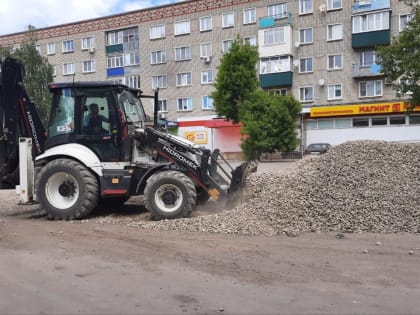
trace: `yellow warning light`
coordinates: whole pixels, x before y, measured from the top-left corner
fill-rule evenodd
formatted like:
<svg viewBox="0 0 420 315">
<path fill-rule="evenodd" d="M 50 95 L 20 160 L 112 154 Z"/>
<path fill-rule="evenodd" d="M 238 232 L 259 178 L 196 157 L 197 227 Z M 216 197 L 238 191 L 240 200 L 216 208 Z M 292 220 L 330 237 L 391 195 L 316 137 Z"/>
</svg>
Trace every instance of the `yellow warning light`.
<svg viewBox="0 0 420 315">
<path fill-rule="evenodd" d="M 119 182 L 119 178 L 112 178 L 112 184 L 118 184 Z"/>
<path fill-rule="evenodd" d="M 211 188 L 213 189 L 208 190 L 208 194 L 213 198 L 211 199 L 217 200 L 219 199 L 220 193 L 216 188 Z"/>
</svg>

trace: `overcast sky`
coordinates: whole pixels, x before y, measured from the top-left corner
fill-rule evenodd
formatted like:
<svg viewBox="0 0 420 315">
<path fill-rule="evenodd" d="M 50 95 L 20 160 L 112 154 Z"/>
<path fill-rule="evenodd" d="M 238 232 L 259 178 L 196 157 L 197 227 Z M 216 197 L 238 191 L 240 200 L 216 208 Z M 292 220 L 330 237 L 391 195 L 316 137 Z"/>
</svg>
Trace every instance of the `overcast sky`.
<svg viewBox="0 0 420 315">
<path fill-rule="evenodd" d="M 131 11 L 170 3 L 179 2 L 179 0 L 83 0 L 0 0 L 0 35 L 26 31 L 28 25 L 32 25 L 37 28 L 41 28 L 51 26 L 93 18 Z"/>
</svg>

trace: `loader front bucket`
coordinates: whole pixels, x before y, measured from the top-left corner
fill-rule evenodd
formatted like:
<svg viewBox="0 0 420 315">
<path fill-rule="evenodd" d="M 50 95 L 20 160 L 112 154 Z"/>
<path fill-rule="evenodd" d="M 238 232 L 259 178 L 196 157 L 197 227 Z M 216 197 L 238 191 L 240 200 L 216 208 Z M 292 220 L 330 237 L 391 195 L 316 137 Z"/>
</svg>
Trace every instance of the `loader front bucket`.
<svg viewBox="0 0 420 315">
<path fill-rule="evenodd" d="M 248 175 L 257 171 L 257 162 L 253 160 L 252 160 L 245 162 L 236 167 L 232 172 L 232 178 L 228 192 L 229 194 L 233 194 L 239 190 L 244 186 L 246 179 Z"/>
</svg>

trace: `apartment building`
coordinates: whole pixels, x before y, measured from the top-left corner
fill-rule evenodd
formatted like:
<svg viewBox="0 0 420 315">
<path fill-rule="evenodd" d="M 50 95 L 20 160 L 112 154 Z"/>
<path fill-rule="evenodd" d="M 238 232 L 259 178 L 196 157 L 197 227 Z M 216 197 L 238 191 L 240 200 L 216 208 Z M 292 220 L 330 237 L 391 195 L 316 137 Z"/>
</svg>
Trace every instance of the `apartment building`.
<svg viewBox="0 0 420 315">
<path fill-rule="evenodd" d="M 405 28 L 411 16 L 408 7 L 400 0 L 264 0 L 194 0 L 40 29 L 36 30 L 40 55 L 46 56 L 55 69 L 55 82 L 77 80 L 115 80 L 142 89 L 147 95 L 159 88 L 160 114 L 172 125 L 178 126 L 178 134 L 210 148 L 219 147 L 222 152 L 240 152 L 240 127 L 216 118 L 211 96 L 220 59 L 237 37 L 258 46 L 260 57 L 257 67 L 260 85 L 264 89 L 294 95 L 303 105 L 299 134 L 301 144 L 297 151 L 312 142 L 328 142 L 335 145 L 348 140 L 371 139 L 398 141 L 420 141 L 420 115 L 405 115 L 404 96 L 398 98 L 377 63 L 376 46 L 386 45 Z M 25 32 L 0 36 L 0 45 L 18 46 L 25 38 Z M 152 104 L 146 104 L 146 111 L 152 113 Z"/>
</svg>

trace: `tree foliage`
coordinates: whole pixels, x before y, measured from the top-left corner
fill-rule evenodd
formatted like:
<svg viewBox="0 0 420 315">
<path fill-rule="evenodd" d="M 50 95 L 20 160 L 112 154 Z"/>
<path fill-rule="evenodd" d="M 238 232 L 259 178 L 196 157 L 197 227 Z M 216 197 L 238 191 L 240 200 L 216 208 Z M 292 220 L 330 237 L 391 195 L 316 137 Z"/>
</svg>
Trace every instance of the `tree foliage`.
<svg viewBox="0 0 420 315">
<path fill-rule="evenodd" d="M 417 105 L 420 105 L 420 17 L 420 4 L 416 1 L 405 1 L 412 9 L 413 16 L 406 29 L 400 32 L 399 36 L 392 39 L 391 45 L 379 48 L 379 55 L 383 73 L 392 81 L 392 87 L 396 90 L 398 95 L 408 97 L 408 101 L 412 108 Z"/>
<path fill-rule="evenodd" d="M 247 43 L 243 43 L 241 39 L 237 38 L 233 43 L 229 51 L 224 54 L 221 60 L 216 80 L 215 86 L 216 90 L 212 93 L 213 103 L 217 114 L 231 120 L 235 123 L 240 122 L 239 111 L 242 102 L 247 99 L 248 95 L 253 92 L 258 88 L 258 80 L 256 74 L 256 64 L 258 60 L 258 48 Z"/>
<path fill-rule="evenodd" d="M 296 132 L 296 120 L 301 110 L 301 104 L 291 96 L 287 96 L 270 94 L 260 89 L 258 89 L 251 94 L 248 99 L 243 102 L 240 112 L 243 124 L 242 133 L 246 136 L 241 145 L 244 154 L 247 159 L 257 159 L 262 153 L 267 152 L 271 153 L 277 151 L 282 151 L 287 152 L 296 149 L 298 142 Z"/>
<path fill-rule="evenodd" d="M 32 100 L 36 105 L 41 117 L 44 122 L 47 120 L 49 112 L 51 100 L 51 95 L 48 90 L 48 84 L 53 81 L 53 69 L 46 58 L 40 55 L 37 49 L 36 44 L 37 41 L 33 31 L 33 26 L 28 26 L 29 30 L 26 38 L 19 48 L 13 49 L 10 47 L 0 47 L 0 56 L 5 57 L 10 56 L 20 60 L 23 64 L 25 68 L 25 73 L 24 84 L 26 89 Z"/>
</svg>

